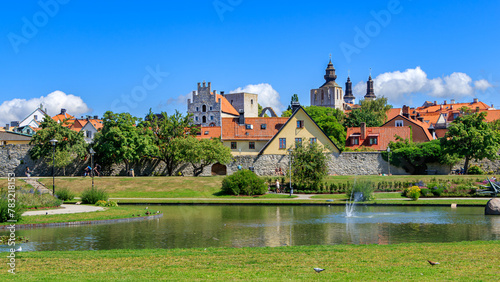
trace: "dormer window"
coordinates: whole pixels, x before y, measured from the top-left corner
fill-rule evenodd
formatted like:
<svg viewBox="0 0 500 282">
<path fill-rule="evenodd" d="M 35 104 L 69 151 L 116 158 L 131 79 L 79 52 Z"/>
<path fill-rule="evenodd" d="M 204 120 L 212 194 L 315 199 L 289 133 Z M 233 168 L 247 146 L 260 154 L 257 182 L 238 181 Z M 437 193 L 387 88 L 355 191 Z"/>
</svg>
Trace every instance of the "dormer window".
<svg viewBox="0 0 500 282">
<path fill-rule="evenodd" d="M 261 124 L 261 129 L 266 129 L 267 127 L 267 125 L 265 124 Z"/>
</svg>

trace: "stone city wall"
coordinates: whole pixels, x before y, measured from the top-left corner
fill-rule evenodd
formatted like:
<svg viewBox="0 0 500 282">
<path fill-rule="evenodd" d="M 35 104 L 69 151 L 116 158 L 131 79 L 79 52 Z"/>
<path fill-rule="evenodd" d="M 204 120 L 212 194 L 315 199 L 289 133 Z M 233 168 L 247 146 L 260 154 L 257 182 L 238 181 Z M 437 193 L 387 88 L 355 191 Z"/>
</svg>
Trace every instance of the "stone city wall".
<svg viewBox="0 0 500 282">
<path fill-rule="evenodd" d="M 328 154 L 327 159 L 329 175 L 368 175 L 389 174 L 388 163 L 382 159 L 381 152 L 344 152 L 340 154 Z M 30 145 L 6 145 L 0 147 L 0 177 L 6 177 L 8 173 L 14 173 L 18 176 L 24 176 L 26 167 L 30 167 L 33 176 L 52 176 L 52 170 L 51 162 L 46 163 L 42 160 L 34 161 L 29 156 Z M 261 156 L 236 156 L 233 162 L 226 166 L 227 174 L 231 174 L 237 171 L 239 166 L 246 169 L 251 168 L 259 175 L 285 175 L 289 168 L 289 155 L 263 155 Z M 136 176 L 166 175 L 165 163 L 158 160 L 144 160 L 131 165 Z M 65 176 L 82 176 L 86 166 L 90 165 L 90 158 L 76 162 L 65 168 Z M 453 170 L 462 167 L 464 163 L 460 163 L 453 167 L 436 164 L 428 164 L 428 169 L 431 174 L 449 174 Z M 486 160 L 470 163 L 478 165 L 486 172 L 500 173 L 500 159 L 495 161 Z M 114 164 L 109 167 L 103 167 L 104 175 L 128 175 L 125 164 Z M 182 164 L 175 173 L 175 175 L 181 174 L 187 176 L 193 176 L 193 168 L 191 164 Z M 396 175 L 411 174 L 398 167 L 390 166 L 390 173 Z M 212 174 L 211 166 L 205 167 L 200 176 L 208 176 Z M 63 175 L 63 169 L 56 169 L 55 175 Z M 98 160 L 93 161 L 97 162 L 102 163 Z"/>
</svg>

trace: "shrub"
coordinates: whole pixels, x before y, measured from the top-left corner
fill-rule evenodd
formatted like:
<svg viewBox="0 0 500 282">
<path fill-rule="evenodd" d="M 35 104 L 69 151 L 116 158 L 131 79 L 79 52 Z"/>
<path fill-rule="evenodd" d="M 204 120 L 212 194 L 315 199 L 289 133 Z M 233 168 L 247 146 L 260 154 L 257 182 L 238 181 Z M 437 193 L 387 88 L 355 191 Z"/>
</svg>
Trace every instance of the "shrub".
<svg viewBox="0 0 500 282">
<path fill-rule="evenodd" d="M 432 195 L 432 191 L 431 193 L 430 189 L 422 188 L 420 192 L 422 197 L 426 197 Z"/>
<path fill-rule="evenodd" d="M 20 189 L 16 195 L 17 199 L 17 204 L 24 208 L 34 208 L 53 207 L 57 207 L 61 205 L 63 201 L 59 199 L 48 194 L 41 194 L 37 191 L 33 189 L 29 191 Z"/>
<path fill-rule="evenodd" d="M 250 196 L 257 195 L 262 195 L 267 191 L 267 187 L 263 179 L 259 178 L 256 174 L 249 170 L 243 169 L 231 175 L 224 178 L 222 182 L 222 192 L 226 194 L 233 195 L 246 195 Z M 284 185 L 283 181 L 281 185 Z"/>
<path fill-rule="evenodd" d="M 103 189 L 99 189 L 101 188 L 93 187 L 95 188 L 85 189 L 83 192 L 81 196 L 82 203 L 87 204 L 95 204 L 100 200 L 107 201 L 108 199 L 108 193 Z"/>
<path fill-rule="evenodd" d="M 9 220 L 15 220 L 19 221 L 21 219 L 23 211 L 20 203 L 18 202 L 14 203 L 14 206 L 11 202 L 9 207 L 8 195 L 9 194 L 5 193 L 0 197 L 0 222 L 6 222 Z"/>
<path fill-rule="evenodd" d="M 97 201 L 95 205 L 97 206 L 106 207 L 116 207 L 118 206 L 117 202 L 109 200 L 109 201 L 108 201 L 101 200 Z"/>
<path fill-rule="evenodd" d="M 431 189 L 431 193 L 432 192 L 434 196 L 439 197 L 440 197 L 443 192 L 444 192 L 444 188 L 441 187 L 437 188 L 439 187 L 435 187 Z"/>
<path fill-rule="evenodd" d="M 419 199 L 420 195 L 420 191 L 421 191 L 419 187 L 417 186 L 413 186 L 406 189 L 406 197 L 410 198 L 415 201 Z"/>
<path fill-rule="evenodd" d="M 348 188 L 346 192 L 346 196 L 349 198 L 351 197 L 352 193 L 360 193 L 360 197 L 359 200 L 362 201 L 368 201 L 374 199 L 374 195 L 373 193 L 375 189 L 375 186 L 373 182 L 369 181 L 356 181 L 352 186 Z"/>
<path fill-rule="evenodd" d="M 74 199 L 75 195 L 75 194 L 68 189 L 66 188 L 61 188 L 56 191 L 57 198 L 58 197 L 60 200 L 65 201 L 69 201 Z"/>
<path fill-rule="evenodd" d="M 484 171 L 478 166 L 475 165 L 470 167 L 469 168 L 467 172 L 467 174 L 476 175 L 480 175 L 484 174 Z"/>
</svg>

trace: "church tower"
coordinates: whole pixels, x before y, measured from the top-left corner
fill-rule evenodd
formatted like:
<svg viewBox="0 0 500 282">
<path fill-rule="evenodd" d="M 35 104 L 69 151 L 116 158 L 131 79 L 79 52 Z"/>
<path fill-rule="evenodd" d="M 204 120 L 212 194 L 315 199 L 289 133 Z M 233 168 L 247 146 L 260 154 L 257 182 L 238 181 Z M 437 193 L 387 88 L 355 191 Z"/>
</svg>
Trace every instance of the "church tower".
<svg viewBox="0 0 500 282">
<path fill-rule="evenodd" d="M 367 82 L 367 91 L 365 97 L 364 95 L 365 100 L 371 100 L 376 99 L 375 93 L 374 92 L 373 81 L 370 74 L 368 81 Z"/>
<path fill-rule="evenodd" d="M 343 91 L 341 87 L 335 81 L 337 77 L 335 71 L 333 64 L 330 57 L 330 60 L 325 71 L 324 80 L 325 78 L 325 83 L 317 89 L 311 89 L 310 93 L 310 97 L 311 105 L 335 108 L 343 110 L 344 106 Z"/>
<path fill-rule="evenodd" d="M 345 91 L 344 102 L 350 104 L 354 104 L 355 102 L 355 98 L 352 93 L 352 81 L 351 83 L 350 78 L 348 75 L 347 81 L 345 84 Z"/>
</svg>

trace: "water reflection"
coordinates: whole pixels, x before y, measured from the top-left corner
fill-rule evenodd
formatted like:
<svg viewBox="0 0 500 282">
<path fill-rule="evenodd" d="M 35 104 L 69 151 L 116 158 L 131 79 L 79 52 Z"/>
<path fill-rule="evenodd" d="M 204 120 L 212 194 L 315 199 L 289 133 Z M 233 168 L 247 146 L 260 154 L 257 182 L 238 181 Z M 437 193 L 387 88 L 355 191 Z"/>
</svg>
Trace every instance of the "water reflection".
<svg viewBox="0 0 500 282">
<path fill-rule="evenodd" d="M 148 221 L 87 226 L 59 227 L 17 231 L 18 235 L 30 238 L 31 242 L 22 245 L 25 250 L 90 250 L 113 249 L 214 247 L 276 246 L 293 245 L 371 244 L 390 244 L 406 242 L 444 242 L 474 240 L 500 240 L 500 217 L 484 216 L 484 208 L 463 208 L 453 209 L 442 207 L 357 207 L 355 216 L 346 218 L 344 206 L 157 206 L 164 214 L 163 218 Z M 0 251 L 6 250 L 8 246 L 1 246 Z"/>
</svg>

